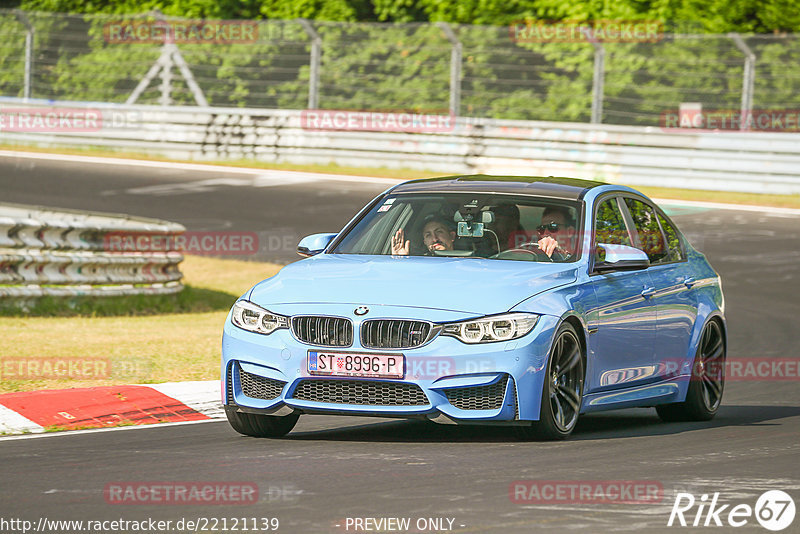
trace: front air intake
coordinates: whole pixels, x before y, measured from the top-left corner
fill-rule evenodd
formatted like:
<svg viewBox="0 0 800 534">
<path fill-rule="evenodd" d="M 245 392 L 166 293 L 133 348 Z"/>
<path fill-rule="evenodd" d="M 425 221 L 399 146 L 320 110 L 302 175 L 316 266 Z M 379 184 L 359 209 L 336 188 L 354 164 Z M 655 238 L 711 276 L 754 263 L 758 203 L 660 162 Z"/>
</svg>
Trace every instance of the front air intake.
<svg viewBox="0 0 800 534">
<path fill-rule="evenodd" d="M 292 330 L 295 337 L 299 340 L 308 344 L 329 347 L 349 347 L 353 341 L 353 325 L 349 319 L 337 317 L 317 316 L 297 316 L 292 318 Z"/>
</svg>

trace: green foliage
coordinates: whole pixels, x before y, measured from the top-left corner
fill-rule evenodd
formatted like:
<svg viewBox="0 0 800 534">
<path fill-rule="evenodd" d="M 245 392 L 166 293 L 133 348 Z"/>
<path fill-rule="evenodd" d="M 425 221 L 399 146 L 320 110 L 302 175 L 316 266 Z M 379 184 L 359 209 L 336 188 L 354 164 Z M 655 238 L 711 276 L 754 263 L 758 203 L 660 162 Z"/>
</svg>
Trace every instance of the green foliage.
<svg viewBox="0 0 800 534">
<path fill-rule="evenodd" d="M 390 110 L 415 110 L 423 112 L 447 112 L 448 101 L 450 45 L 441 29 L 432 25 L 360 25 L 320 24 L 317 29 L 323 41 L 321 73 L 322 93 L 319 107 L 339 109 Z"/>
<path fill-rule="evenodd" d="M 590 118 L 595 50 L 591 43 L 527 42 L 516 39 L 508 24 L 525 20 L 660 20 L 667 28 L 689 33 L 800 31 L 800 11 L 793 0 L 576 0 L 290 0 L 21 0 L 21 8 L 45 11 L 67 11 L 86 15 L 54 16 L 43 13 L 29 14 L 36 29 L 33 97 L 66 100 L 124 102 L 162 52 L 160 44 L 116 44 L 107 42 L 103 32 L 106 23 L 156 9 L 171 17 L 226 19 L 260 19 L 257 42 L 238 44 L 179 44 L 179 49 L 211 105 L 224 107 L 305 108 L 308 99 L 310 38 L 295 18 L 311 18 L 322 39 L 319 107 L 331 109 L 445 111 L 449 106 L 450 44 L 443 30 L 430 22 L 449 22 L 463 45 L 461 115 L 515 119 L 586 121 Z M 682 102 L 701 102 L 706 109 L 736 109 L 740 104 L 744 55 L 725 35 L 694 39 L 666 39 L 653 43 L 605 43 L 604 123 L 657 125 L 662 112 L 675 111 Z M 754 108 L 788 108 L 800 107 L 800 46 L 792 34 L 744 36 L 757 55 Z M 25 28 L 11 13 L 0 13 L 0 96 L 22 96 Z M 172 102 L 191 105 L 195 101 L 177 68 L 172 68 Z M 137 103 L 158 104 L 160 78 L 156 78 Z M 381 20 L 399 24 L 351 23 Z"/>
<path fill-rule="evenodd" d="M 372 6 L 365 0 L 294 0 L 290 1 L 282 0 L 261 0 L 260 12 L 264 17 L 274 19 L 284 19 L 305 18 L 332 21 L 360 21 L 372 19 Z"/>
<path fill-rule="evenodd" d="M 762 33 L 777 31 L 800 32 L 800 12 L 796 0 L 620 0 L 612 2 L 596 0 L 299 0 L 18 0 L 21 8 L 27 10 L 72 13 L 98 13 L 127 14 L 142 13 L 157 9 L 167 15 L 190 18 L 245 19 L 259 18 L 288 19 L 300 17 L 330 21 L 370 21 L 417 22 L 442 21 L 461 24 L 504 25 L 527 18 L 550 20 L 651 19 L 674 25 L 689 24 L 705 33 L 724 33 L 732 31 Z"/>
<path fill-rule="evenodd" d="M 0 19 L 0 35 L 5 36 L 0 42 L 0 63 L 3 67 L 0 71 L 0 85 L 4 96 L 23 97 L 23 90 L 25 47 L 25 27 L 13 17 L 3 15 Z"/>
<path fill-rule="evenodd" d="M 165 15 L 190 18 L 239 19 L 250 19 L 258 17 L 263 2 L 259 0 L 22 0 L 20 6 L 23 10 L 68 13 L 101 14 L 135 14 L 144 13 L 158 9 Z"/>
<path fill-rule="evenodd" d="M 166 295 L 143 295 L 92 297 L 44 297 L 30 301 L 16 301 L 4 302 L 0 308 L 0 316 L 53 317 L 70 317 L 74 316 L 93 317 L 126 316 L 138 316 L 185 313 L 199 313 L 228 310 L 236 300 L 236 295 L 210 289 L 194 287 L 186 285 L 179 293 Z"/>
</svg>

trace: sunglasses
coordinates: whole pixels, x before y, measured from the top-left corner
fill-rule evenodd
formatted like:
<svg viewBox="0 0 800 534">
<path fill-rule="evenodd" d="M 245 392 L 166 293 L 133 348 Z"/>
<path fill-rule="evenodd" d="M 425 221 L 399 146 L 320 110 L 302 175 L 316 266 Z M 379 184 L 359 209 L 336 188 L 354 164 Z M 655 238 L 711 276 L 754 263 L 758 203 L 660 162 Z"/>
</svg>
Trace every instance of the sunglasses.
<svg viewBox="0 0 800 534">
<path fill-rule="evenodd" d="M 545 224 L 541 225 L 536 228 L 537 232 L 541 234 L 549 230 L 552 233 L 559 232 L 557 231 L 566 225 L 558 223 L 552 222 L 554 223 Z"/>
</svg>

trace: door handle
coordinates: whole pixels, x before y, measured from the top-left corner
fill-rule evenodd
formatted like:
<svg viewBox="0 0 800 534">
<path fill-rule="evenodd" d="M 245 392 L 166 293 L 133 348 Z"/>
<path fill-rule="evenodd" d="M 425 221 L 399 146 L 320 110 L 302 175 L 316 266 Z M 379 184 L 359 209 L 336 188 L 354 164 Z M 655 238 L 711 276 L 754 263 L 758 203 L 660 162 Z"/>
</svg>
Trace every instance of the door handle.
<svg viewBox="0 0 800 534">
<path fill-rule="evenodd" d="M 652 296 L 656 293 L 656 289 L 653 287 L 646 287 L 641 293 L 642 297 L 646 298 L 646 299 L 651 297 Z"/>
<path fill-rule="evenodd" d="M 691 289 L 697 282 L 693 277 L 688 277 L 684 280 L 683 284 L 688 288 Z"/>
</svg>

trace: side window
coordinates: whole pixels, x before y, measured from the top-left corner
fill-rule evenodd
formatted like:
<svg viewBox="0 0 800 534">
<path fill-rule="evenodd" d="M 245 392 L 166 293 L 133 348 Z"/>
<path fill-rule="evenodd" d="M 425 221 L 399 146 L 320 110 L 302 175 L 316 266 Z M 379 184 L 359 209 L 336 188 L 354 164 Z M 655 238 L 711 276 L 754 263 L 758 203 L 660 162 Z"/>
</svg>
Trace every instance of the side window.
<svg viewBox="0 0 800 534">
<path fill-rule="evenodd" d="M 595 225 L 595 231 L 596 243 L 631 245 L 631 241 L 621 213 L 618 206 L 616 198 L 609 198 L 601 203 L 597 210 Z"/>
<path fill-rule="evenodd" d="M 669 251 L 664 236 L 661 231 L 654 209 L 647 204 L 638 200 L 631 198 L 625 198 L 625 202 L 628 208 L 636 229 L 638 236 L 639 247 L 647 254 L 651 264 L 665 263 L 669 261 Z"/>
<path fill-rule="evenodd" d="M 669 249 L 669 261 L 682 261 L 685 257 L 681 241 L 678 232 L 674 226 L 659 212 L 657 214 L 666 238 Z"/>
</svg>

